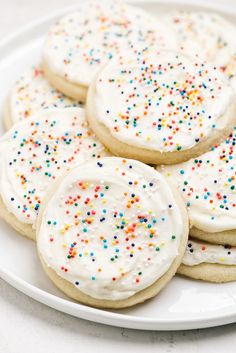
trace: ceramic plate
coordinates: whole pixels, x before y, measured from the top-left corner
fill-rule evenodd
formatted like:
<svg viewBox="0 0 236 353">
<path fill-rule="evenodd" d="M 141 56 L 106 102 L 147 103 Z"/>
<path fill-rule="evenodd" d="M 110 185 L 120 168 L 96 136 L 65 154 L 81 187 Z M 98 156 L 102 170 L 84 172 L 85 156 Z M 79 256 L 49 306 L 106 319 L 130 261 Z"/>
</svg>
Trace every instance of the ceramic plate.
<svg viewBox="0 0 236 353">
<path fill-rule="evenodd" d="M 64 296 L 48 279 L 41 268 L 37 255 L 34 243 L 20 236 L 1 220 L 0 222 L 0 235 L 1 239 L 0 256 L 0 276 L 14 287 L 35 299 L 49 306 L 77 317 L 106 324 L 131 328 L 150 330 L 174 330 L 200 328 L 220 325 L 236 321 L 236 283 L 220 284 L 212 284 L 195 281 L 176 276 L 166 288 L 155 298 L 141 305 L 128 309 L 117 311 L 108 311 L 95 309 L 78 304 Z M 72 9 L 64 9 L 25 27 L 21 30 L 0 42 L 0 102 L 2 110 L 7 91 L 22 71 L 30 65 L 39 62 L 42 50 L 42 45 L 49 26 L 59 17 Z M 175 1 L 169 2 L 165 0 L 152 2 L 139 2 L 140 6 L 155 14 L 175 8 L 190 9 L 196 9 L 203 8 L 218 11 L 234 22 L 236 17 L 236 6 L 227 5 L 227 0 L 218 5 L 214 1 L 214 7 L 210 1 L 202 3 L 198 0 L 196 7 L 191 1 Z M 1 133 L 4 131 L 2 122 L 0 122 Z"/>
</svg>

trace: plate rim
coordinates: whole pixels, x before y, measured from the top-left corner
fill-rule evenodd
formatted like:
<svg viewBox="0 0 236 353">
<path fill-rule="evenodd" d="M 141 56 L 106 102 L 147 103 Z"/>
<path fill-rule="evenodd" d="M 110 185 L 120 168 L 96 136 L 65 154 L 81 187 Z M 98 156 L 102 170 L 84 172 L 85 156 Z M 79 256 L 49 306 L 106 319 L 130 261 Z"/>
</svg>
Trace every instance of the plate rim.
<svg viewBox="0 0 236 353">
<path fill-rule="evenodd" d="M 90 307 L 61 298 L 33 285 L 16 275 L 11 271 L 0 268 L 0 277 L 13 287 L 39 302 L 60 311 L 79 318 L 103 324 L 121 327 L 143 330 L 157 330 L 161 331 L 178 330 L 186 330 L 211 327 L 232 323 L 236 321 L 236 304 L 234 311 L 226 314 L 211 314 L 207 317 L 203 318 L 183 319 L 177 318 L 159 320 L 155 318 L 132 316 L 128 314 L 123 314 Z M 26 40 L 28 36 L 32 39 L 42 34 L 41 27 L 46 25 L 57 19 L 58 17 L 76 9 L 79 4 L 79 0 L 77 5 L 64 7 L 38 19 L 30 22 L 0 40 L 0 51 L 5 50 L 5 55 L 12 51 L 12 47 L 19 49 L 22 45 L 21 39 Z M 236 4 L 231 3 L 227 0 L 223 3 L 210 0 L 211 1 L 198 0 L 197 2 L 189 0 L 129 0 L 128 3 L 135 4 L 187 5 L 199 7 L 203 7 L 209 10 L 214 10 L 236 15 Z M 4 57 L 0 59 L 4 61 Z"/>
<path fill-rule="evenodd" d="M 175 330 L 175 331 L 196 329 L 203 328 L 215 327 L 232 323 L 236 321 L 236 307 L 235 311 L 226 315 L 213 315 L 209 318 L 181 319 L 164 319 L 160 320 L 144 317 L 135 317 L 128 314 L 121 314 L 116 312 L 112 312 L 83 305 L 83 304 L 73 302 L 59 297 L 35 286 L 22 279 L 10 271 L 0 269 L 0 277 L 10 285 L 24 294 L 41 303 L 54 309 L 78 318 L 103 324 L 118 327 L 141 330 L 170 331 Z"/>
</svg>

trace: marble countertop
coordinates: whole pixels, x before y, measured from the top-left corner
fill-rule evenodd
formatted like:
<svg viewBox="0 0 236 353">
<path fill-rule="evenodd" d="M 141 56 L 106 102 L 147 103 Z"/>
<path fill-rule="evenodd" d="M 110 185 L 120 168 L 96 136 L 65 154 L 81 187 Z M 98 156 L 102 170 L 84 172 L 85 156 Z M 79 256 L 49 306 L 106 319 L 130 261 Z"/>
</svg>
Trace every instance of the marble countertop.
<svg viewBox="0 0 236 353">
<path fill-rule="evenodd" d="M 10 353 L 29 352 L 40 353 L 46 351 L 53 353 L 72 353 L 76 351 L 86 353 L 95 352 L 110 353 L 133 351 L 137 353 L 141 352 L 198 353 L 235 352 L 236 336 L 236 324 L 229 325 L 210 329 L 189 331 L 167 332 L 138 331 L 112 327 L 84 321 L 56 311 L 35 301 L 16 290 L 2 280 L 0 281 L 0 353 Z M 41 0 L 37 1 L 27 0 L 1 0 L 0 23 L 0 39 L 16 30 L 22 25 L 43 15 L 63 6 L 76 4 L 76 0 Z M 232 3 L 236 0 L 226 0 Z"/>
<path fill-rule="evenodd" d="M 120 352 L 151 353 L 216 353 L 220 352 L 235 353 L 236 335 L 236 324 L 204 330 L 198 330 L 171 332 L 138 331 L 112 327 L 98 324 L 75 318 L 57 311 L 39 303 L 19 292 L 0 279 L 0 306 L 1 310 L 0 319 L 0 352 L 9 353 L 29 352 L 40 353 L 47 351 L 53 353 L 72 353 L 77 352 L 90 353 L 94 352 L 99 353 L 116 353 Z"/>
</svg>

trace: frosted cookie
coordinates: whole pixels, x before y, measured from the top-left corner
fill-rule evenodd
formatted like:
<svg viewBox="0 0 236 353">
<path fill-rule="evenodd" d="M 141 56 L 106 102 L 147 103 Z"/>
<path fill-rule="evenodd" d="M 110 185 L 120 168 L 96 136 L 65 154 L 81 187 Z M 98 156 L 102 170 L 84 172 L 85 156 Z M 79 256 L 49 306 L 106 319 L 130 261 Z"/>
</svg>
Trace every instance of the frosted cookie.
<svg viewBox="0 0 236 353">
<path fill-rule="evenodd" d="M 20 76 L 11 90 L 5 106 L 4 119 L 5 125 L 7 129 L 10 129 L 12 125 L 19 121 L 26 119 L 37 113 L 42 109 L 56 108 L 75 107 L 79 105 L 79 103 L 70 99 L 60 92 L 52 87 L 44 76 L 44 72 L 40 66 L 34 66 L 27 70 Z"/>
<path fill-rule="evenodd" d="M 81 167 L 76 167 L 71 171 L 52 188 L 41 209 L 37 223 L 37 242 L 39 255 L 45 270 L 48 275 L 59 288 L 70 297 L 82 303 L 96 307 L 113 308 L 123 308 L 142 302 L 156 295 L 174 275 L 181 260 L 186 246 L 188 234 L 188 222 L 187 213 L 179 194 L 172 190 L 163 177 L 155 169 L 137 161 L 111 157 L 85 163 Z"/>
<path fill-rule="evenodd" d="M 177 272 L 188 277 L 201 280 L 221 283 L 225 282 L 236 281 L 236 248 L 228 245 L 215 245 L 203 242 L 193 241 L 195 240 L 189 240 L 186 250 L 185 254 L 182 260 L 182 263 Z"/>
<path fill-rule="evenodd" d="M 236 89 L 236 44 L 235 40 L 236 34 L 236 27 L 218 14 L 206 12 L 174 11 L 167 16 L 166 19 L 167 24 L 173 29 L 180 50 L 189 55 L 196 55 L 209 62 L 211 62 L 219 68 L 231 81 Z"/>
<path fill-rule="evenodd" d="M 134 51 L 152 46 L 172 48 L 176 46 L 173 34 L 170 29 L 155 18 L 149 15 L 141 9 L 125 4 L 119 1 L 87 1 L 79 5 L 77 10 L 59 20 L 56 24 L 52 26 L 48 34 L 44 47 L 43 59 L 45 72 L 48 79 L 53 85 L 67 95 L 80 100 L 85 101 L 88 87 L 98 71 L 102 66 L 114 56 L 119 56 L 124 54 L 125 57 L 132 55 Z"/>
<path fill-rule="evenodd" d="M 201 239 L 211 243 L 236 245 L 236 156 L 236 126 L 228 139 L 220 145 L 216 145 L 210 152 L 204 154 L 196 159 L 192 159 L 187 162 L 171 166 L 161 168 L 162 172 L 177 186 L 183 197 L 188 208 L 191 226 L 190 230 L 190 234 L 195 238 Z"/>
<path fill-rule="evenodd" d="M 2 138 L 0 144 L 0 151 L 1 155 L 0 166 L 0 215 L 14 228 L 21 233 L 33 239 L 35 235 L 35 223 L 43 197 L 47 194 L 48 188 L 58 177 L 73 166 L 93 158 L 98 158 L 106 153 L 103 147 L 89 129 L 85 117 L 83 108 L 66 108 L 64 109 L 58 109 L 41 111 L 40 114 L 36 115 L 17 124 L 6 134 Z"/>
<path fill-rule="evenodd" d="M 137 159 L 143 162 L 155 164 L 171 164 L 186 160 L 203 153 L 221 139 L 226 138 L 232 129 L 236 119 L 236 102 L 233 90 L 228 81 L 218 70 L 184 55 L 171 51 L 161 51 L 157 56 L 149 52 L 143 52 L 131 61 L 113 59 L 104 67 L 90 86 L 87 102 L 87 112 L 89 123 L 101 141 L 116 155 Z"/>
</svg>

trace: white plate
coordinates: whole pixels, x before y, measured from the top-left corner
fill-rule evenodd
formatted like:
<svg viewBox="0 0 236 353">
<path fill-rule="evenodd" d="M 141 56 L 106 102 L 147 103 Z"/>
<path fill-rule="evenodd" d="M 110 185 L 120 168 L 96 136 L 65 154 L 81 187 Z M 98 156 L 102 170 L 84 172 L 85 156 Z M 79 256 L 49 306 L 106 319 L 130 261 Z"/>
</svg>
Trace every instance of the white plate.
<svg viewBox="0 0 236 353">
<path fill-rule="evenodd" d="M 219 285 L 200 282 L 178 277 L 174 278 L 168 286 L 160 295 L 144 304 L 128 309 L 117 311 L 110 311 L 100 310 L 84 306 L 70 300 L 57 290 L 42 271 L 35 249 L 35 243 L 20 236 L 1 220 L 0 223 L 0 235 L 1 239 L 0 256 L 0 276 L 14 287 L 35 299 L 49 306 L 77 317 L 106 324 L 131 328 L 150 330 L 176 330 L 208 327 L 231 323 L 236 321 L 236 283 L 232 283 Z M 69 10 L 65 9 L 28 26 L 0 43 L 0 102 L 2 106 L 8 90 L 14 81 L 27 66 L 40 60 L 42 45 L 45 35 L 51 23 Z M 198 6 L 189 5 L 190 1 L 172 1 L 171 5 L 167 1 L 140 2 L 140 6 L 154 12 L 166 11 L 172 8 L 198 8 L 201 2 L 197 0 Z M 202 3 L 201 7 L 215 9 L 233 21 L 236 17 L 236 3 L 234 8 L 225 1 L 218 5 Z M 1 132 L 3 132 L 3 126 L 0 126 Z"/>
</svg>

